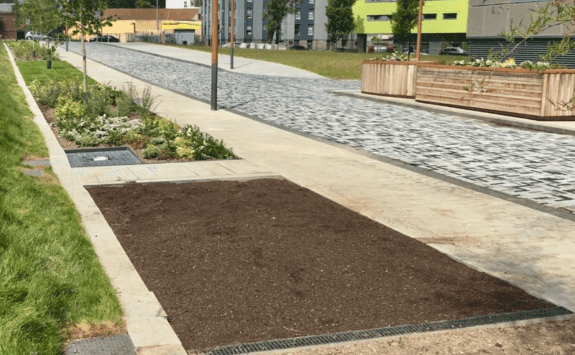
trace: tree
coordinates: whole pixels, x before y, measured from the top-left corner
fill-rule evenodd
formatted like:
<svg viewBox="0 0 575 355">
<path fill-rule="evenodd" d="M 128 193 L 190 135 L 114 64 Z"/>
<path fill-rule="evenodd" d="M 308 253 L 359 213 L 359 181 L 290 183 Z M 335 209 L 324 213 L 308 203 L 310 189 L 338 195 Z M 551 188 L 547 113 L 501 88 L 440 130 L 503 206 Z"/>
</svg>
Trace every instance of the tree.
<svg viewBox="0 0 575 355">
<path fill-rule="evenodd" d="M 13 10 L 17 15 L 16 25 L 25 25 L 27 29 L 49 35 L 53 31 L 57 29 L 60 25 L 57 19 L 59 13 L 58 8 L 58 4 L 56 0 L 26 0 L 21 3 L 15 3 Z M 34 50 L 35 48 L 35 41 L 34 42 Z"/>
<path fill-rule="evenodd" d="M 327 19 L 326 28 L 329 38 L 332 43 L 337 43 L 337 42 L 355 29 L 355 23 L 352 8 L 356 1 L 357 0 L 328 0 L 328 4 L 326 8 L 326 13 Z"/>
<path fill-rule="evenodd" d="M 98 35 L 101 28 L 112 25 L 110 19 L 101 19 L 96 15 L 102 14 L 107 6 L 106 0 L 58 0 L 58 4 L 62 7 L 62 11 L 58 13 L 57 19 L 61 25 L 74 25 L 72 32 L 73 35 L 80 34 L 81 38 L 83 62 L 84 86 L 84 93 L 87 94 L 87 66 L 85 40 L 85 35 Z"/>
<path fill-rule="evenodd" d="M 265 10 L 263 14 L 263 20 L 266 21 L 267 19 L 266 30 L 268 34 L 269 43 L 271 43 L 275 33 L 276 39 L 276 44 L 279 43 L 279 39 L 281 32 L 281 23 L 288 13 L 296 13 L 297 11 L 298 5 L 302 3 L 302 0 L 269 0 L 266 5 Z"/>
<path fill-rule="evenodd" d="M 394 36 L 394 39 L 401 43 L 408 41 L 412 30 L 416 27 L 419 13 L 419 4 L 418 0 L 396 0 L 397 7 L 395 12 L 391 16 L 391 22 L 392 32 Z M 408 51 L 410 51 L 409 47 Z"/>
<path fill-rule="evenodd" d="M 137 0 L 135 4 L 136 8 L 150 8 L 155 7 L 149 1 L 145 0 Z"/>
<path fill-rule="evenodd" d="M 507 58 L 520 46 L 535 36 L 545 31 L 558 26 L 563 26 L 565 30 L 562 40 L 549 45 L 546 54 L 540 56 L 541 60 L 545 62 L 552 62 L 557 56 L 567 54 L 575 47 L 575 42 L 570 38 L 575 32 L 575 6 L 572 1 L 566 0 L 556 0 L 548 3 L 542 7 L 536 7 L 533 11 L 530 17 L 530 21 L 526 26 L 521 20 L 517 27 L 511 23 L 509 32 L 499 34 L 510 43 L 507 47 L 502 49 L 498 55 L 498 60 L 502 61 Z M 517 36 L 522 38 L 518 43 L 514 43 Z"/>
</svg>

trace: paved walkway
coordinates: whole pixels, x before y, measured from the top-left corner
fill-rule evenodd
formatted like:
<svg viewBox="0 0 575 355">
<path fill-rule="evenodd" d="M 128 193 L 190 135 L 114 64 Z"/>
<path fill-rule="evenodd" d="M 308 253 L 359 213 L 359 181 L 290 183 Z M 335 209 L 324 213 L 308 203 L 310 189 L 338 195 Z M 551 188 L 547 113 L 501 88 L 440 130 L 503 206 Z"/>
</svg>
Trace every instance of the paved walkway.
<svg viewBox="0 0 575 355">
<path fill-rule="evenodd" d="M 320 75 L 296 68 L 280 64 L 234 56 L 234 67 L 233 72 L 239 73 L 270 76 L 296 78 L 321 79 Z M 211 52 L 205 52 L 201 51 L 184 49 L 170 46 L 136 42 L 134 43 L 114 43 L 110 45 L 144 52 L 191 62 L 211 67 Z M 218 58 L 219 70 L 230 70 L 230 56 L 219 54 Z"/>
<path fill-rule="evenodd" d="M 260 178 L 265 178 L 278 175 L 266 169 L 259 167 L 248 161 L 242 160 L 203 161 L 198 162 L 149 164 L 102 167 L 94 167 L 72 168 L 83 186 L 135 182 L 180 181 L 186 180 L 189 181 L 200 181 L 214 179 L 225 179 L 236 180 Z"/>
<path fill-rule="evenodd" d="M 467 183 L 554 208 L 575 212 L 575 137 L 545 132 L 530 131 L 498 126 L 486 122 L 412 108 L 330 94 L 334 90 L 359 90 L 360 81 L 338 81 L 334 80 L 278 77 L 221 72 L 219 76 L 218 102 L 220 107 L 305 134 L 362 149 L 379 156 L 393 159 Z M 91 43 L 88 47 L 88 57 L 135 77 L 193 98 L 210 101 L 211 69 L 189 62 L 183 62 L 103 44 Z M 137 45 L 136 49 L 161 53 L 166 47 L 155 45 Z M 79 44 L 71 43 L 70 50 L 79 52 Z M 179 49 L 178 56 L 193 51 Z M 163 55 L 175 55 L 177 49 Z M 575 127 L 574 123 L 563 123 L 568 127 Z"/>
<path fill-rule="evenodd" d="M 159 95 L 160 102 L 157 111 L 181 124 L 194 124 L 232 147 L 235 153 L 266 171 L 271 171 L 410 236 L 421 240 L 463 262 L 513 283 L 534 294 L 542 297 L 575 311 L 575 263 L 570 262 L 575 258 L 575 222 L 561 218 L 388 164 L 360 154 L 355 150 L 323 143 L 222 110 L 211 111 L 209 105 L 153 86 L 153 95 Z M 101 81 L 119 86 L 131 80 L 140 90 L 147 84 L 91 61 L 88 66 L 89 74 Z M 503 128 L 506 132 L 500 132 L 494 127 L 473 123 L 484 129 L 491 129 L 493 137 L 507 134 L 529 140 L 537 151 L 537 144 L 548 144 L 538 132 L 528 137 L 524 132 Z M 63 58 L 80 68 L 81 58 L 71 53 L 62 53 Z M 554 142 L 570 142 L 571 137 L 553 136 Z M 460 133 L 470 122 L 456 120 Z M 408 124 L 398 134 L 413 134 Z M 448 145 L 456 152 L 458 141 L 450 140 Z M 403 147 L 407 151 L 417 148 L 406 141 Z M 484 137 L 486 150 L 491 151 L 491 143 Z M 525 147 L 521 154 L 530 156 L 529 148 Z M 448 117 L 442 117 L 441 121 L 450 125 Z M 474 140 L 472 133 L 465 133 L 469 140 Z M 476 135 L 485 136 L 481 131 L 475 131 Z M 425 122 L 413 125 L 424 126 L 429 123 Z M 511 140 L 508 145 L 521 144 Z M 469 145 L 463 144 L 463 150 L 469 149 Z M 287 112 L 286 119 L 292 118 Z"/>
</svg>

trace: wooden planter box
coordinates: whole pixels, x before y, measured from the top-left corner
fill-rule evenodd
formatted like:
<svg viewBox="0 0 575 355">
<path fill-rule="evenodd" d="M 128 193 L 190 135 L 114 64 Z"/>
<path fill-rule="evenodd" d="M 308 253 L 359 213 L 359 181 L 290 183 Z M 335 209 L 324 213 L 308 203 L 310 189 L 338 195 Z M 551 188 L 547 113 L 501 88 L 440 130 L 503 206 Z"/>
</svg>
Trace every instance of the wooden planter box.
<svg viewBox="0 0 575 355">
<path fill-rule="evenodd" d="M 385 61 L 365 60 L 362 64 L 362 93 L 402 97 L 415 97 L 415 85 L 417 62 L 389 61 Z"/>
<path fill-rule="evenodd" d="M 575 120 L 575 111 L 571 108 L 575 105 L 572 101 L 575 94 L 575 70 L 546 70 L 542 73 L 521 69 L 464 67 L 442 65 L 422 64 L 418 66 L 416 78 L 415 97 L 416 101 L 426 102 L 523 117 L 538 120 Z"/>
</svg>

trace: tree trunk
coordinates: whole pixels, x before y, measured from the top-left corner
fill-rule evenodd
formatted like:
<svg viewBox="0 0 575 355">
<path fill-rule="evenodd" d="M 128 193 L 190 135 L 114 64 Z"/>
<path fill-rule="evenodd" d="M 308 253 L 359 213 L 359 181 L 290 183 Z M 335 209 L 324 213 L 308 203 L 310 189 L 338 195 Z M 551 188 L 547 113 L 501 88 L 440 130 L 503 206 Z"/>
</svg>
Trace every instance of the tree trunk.
<svg viewBox="0 0 575 355">
<path fill-rule="evenodd" d="M 83 62 L 83 75 L 84 73 L 83 82 L 84 91 L 85 97 L 87 94 L 87 62 L 86 53 L 85 40 L 85 36 L 83 32 L 81 35 L 82 50 Z"/>
</svg>

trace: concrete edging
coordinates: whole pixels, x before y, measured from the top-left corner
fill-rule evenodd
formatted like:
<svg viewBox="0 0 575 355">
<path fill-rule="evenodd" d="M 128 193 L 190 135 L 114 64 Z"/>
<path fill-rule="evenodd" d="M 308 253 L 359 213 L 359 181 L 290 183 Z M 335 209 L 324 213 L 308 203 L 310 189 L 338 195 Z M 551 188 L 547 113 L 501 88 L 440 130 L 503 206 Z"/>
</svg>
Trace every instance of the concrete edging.
<svg viewBox="0 0 575 355">
<path fill-rule="evenodd" d="M 138 355 L 188 355 L 179 339 L 169 323 L 165 312 L 153 293 L 149 291 L 108 224 L 90 195 L 79 182 L 69 164 L 66 154 L 53 134 L 41 111 L 26 84 L 8 47 L 4 44 L 7 51 L 19 85 L 23 90 L 28 104 L 34 116 L 34 121 L 41 130 L 49 150 L 52 167 L 59 179 L 61 184 L 70 196 L 82 218 L 82 222 L 102 265 L 118 295 L 123 311 L 128 333 L 134 345 Z"/>
</svg>

